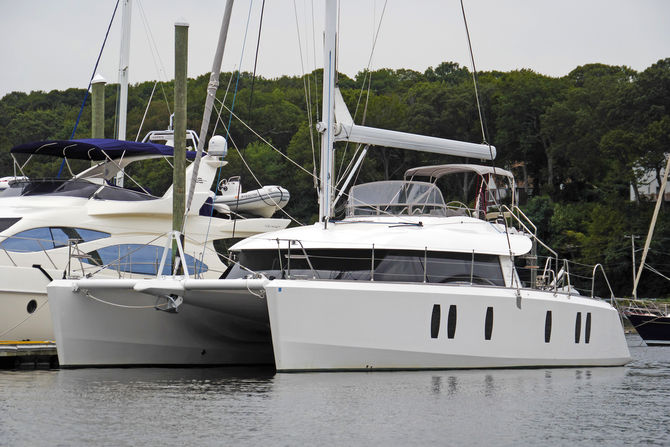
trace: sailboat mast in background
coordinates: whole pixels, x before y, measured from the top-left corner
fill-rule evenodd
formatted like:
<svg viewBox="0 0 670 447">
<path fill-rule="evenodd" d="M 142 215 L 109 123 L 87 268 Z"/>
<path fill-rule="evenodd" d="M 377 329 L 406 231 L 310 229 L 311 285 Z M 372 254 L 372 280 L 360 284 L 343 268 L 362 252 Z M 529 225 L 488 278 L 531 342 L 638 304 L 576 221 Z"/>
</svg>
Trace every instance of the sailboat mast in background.
<svg viewBox="0 0 670 447">
<path fill-rule="evenodd" d="M 122 34 L 120 50 L 119 71 L 119 107 L 117 140 L 126 140 L 127 112 L 128 86 L 129 82 L 129 63 L 131 22 L 132 0 L 122 0 L 123 7 L 122 18 Z M 123 187 L 124 174 L 123 169 L 117 173 L 116 182 L 117 186 Z"/>
</svg>

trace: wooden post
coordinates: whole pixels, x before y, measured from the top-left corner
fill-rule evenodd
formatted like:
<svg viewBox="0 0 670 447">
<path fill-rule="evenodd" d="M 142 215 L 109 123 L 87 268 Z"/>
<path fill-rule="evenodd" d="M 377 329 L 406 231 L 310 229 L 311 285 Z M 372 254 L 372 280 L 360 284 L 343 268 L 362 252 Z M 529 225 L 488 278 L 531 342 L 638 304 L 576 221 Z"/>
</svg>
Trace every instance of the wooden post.
<svg viewBox="0 0 670 447">
<path fill-rule="evenodd" d="M 104 114 L 105 90 L 106 80 L 97 73 L 92 82 L 92 90 L 91 94 L 92 108 L 92 121 L 91 138 L 104 138 L 104 121 L 105 119 Z"/>
<path fill-rule="evenodd" d="M 173 182 L 173 230 L 183 232 L 183 223 L 185 208 L 185 172 L 187 93 L 187 70 L 188 48 L 188 23 L 176 22 L 175 27 L 175 75 L 174 98 L 175 105 L 174 122 L 174 159 Z M 176 240 L 173 244 L 172 256 L 174 268 L 177 252 Z M 181 238 L 182 244 L 184 239 L 182 234 Z M 183 270 L 179 269 L 179 273 Z"/>
</svg>

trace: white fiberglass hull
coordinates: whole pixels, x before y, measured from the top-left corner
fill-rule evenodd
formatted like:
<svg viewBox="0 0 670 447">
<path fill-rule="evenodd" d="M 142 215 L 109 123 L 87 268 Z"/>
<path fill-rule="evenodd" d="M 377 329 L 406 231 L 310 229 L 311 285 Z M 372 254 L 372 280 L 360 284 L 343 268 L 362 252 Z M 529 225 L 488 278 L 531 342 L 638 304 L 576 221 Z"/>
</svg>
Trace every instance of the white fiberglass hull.
<svg viewBox="0 0 670 447">
<path fill-rule="evenodd" d="M 265 302 L 250 293 L 244 285 L 235 290 L 228 290 L 224 300 L 219 292 L 197 291 L 197 293 L 184 292 L 184 301 L 176 314 L 154 309 L 157 302 L 164 304 L 166 300 L 153 295 L 137 292 L 132 288 L 139 283 L 146 284 L 151 280 L 61 280 L 50 283 L 48 290 L 54 325 L 60 366 L 67 367 L 100 366 L 181 365 L 270 365 L 274 362 Z M 209 280 L 198 280 L 201 284 Z M 75 283 L 79 291 L 73 290 Z"/>
<path fill-rule="evenodd" d="M 630 358 L 618 312 L 607 303 L 597 300 L 534 290 L 521 290 L 519 299 L 514 288 L 351 281 L 290 280 L 235 280 L 137 281 L 56 281 L 48 287 L 61 366 L 247 364 L 274 364 L 278 371 L 538 367 L 589 366 L 616 366 L 626 364 Z M 154 310 L 153 305 L 166 302 L 158 296 L 167 294 L 184 296 L 178 314 Z M 119 306 L 146 306 L 143 310 Z"/>
<path fill-rule="evenodd" d="M 62 278 L 69 266 L 68 246 L 43 251 L 25 252 L 8 251 L 0 249 L 0 340 L 55 340 L 45 288 L 50 281 L 46 274 L 55 279 Z M 23 203 L 10 198 L 0 199 L 1 217 L 26 215 L 17 225 L 18 229 L 11 228 L 12 233 L 45 226 L 64 227 L 79 227 L 110 233 L 109 237 L 79 244 L 78 248 L 83 252 L 91 252 L 109 246 L 124 244 L 144 245 L 150 242 L 162 248 L 165 244 L 165 235 L 171 228 L 171 215 L 163 218 L 152 216 L 90 216 L 85 205 L 89 203 L 83 199 L 76 199 L 63 205 L 65 212 L 57 207 L 47 208 L 45 198 L 38 197 L 19 197 L 24 201 L 23 206 L 37 210 L 32 214 L 20 212 L 19 207 Z M 246 236 L 285 228 L 290 221 L 283 219 L 258 218 L 233 220 L 217 219 L 211 222 L 209 218 L 191 215 L 186 230 L 187 239 L 186 254 L 201 260 L 203 240 L 209 240 L 203 261 L 212 270 L 205 273 L 205 277 L 218 277 L 226 267 L 214 252 L 211 240 Z M 99 266 L 79 262 L 75 259 L 70 265 L 72 273 L 81 276 L 94 272 L 99 277 L 120 277 L 118 270 L 99 271 Z M 31 313 L 33 299 L 38 307 Z M 127 272 L 121 272 L 124 277 L 132 276 Z M 10 201 L 14 203 L 12 207 L 6 205 Z M 108 204 L 111 213 L 115 208 Z M 6 233 L 0 235 L 1 243 Z"/>
<path fill-rule="evenodd" d="M 276 280 L 266 286 L 269 313 L 277 371 L 464 368 L 546 367 L 575 366 L 618 366 L 628 362 L 630 357 L 619 317 L 615 309 L 602 301 L 533 290 L 521 290 L 521 300 L 517 299 L 516 290 L 507 288 L 366 282 L 285 280 Z M 549 324 L 549 341 L 545 340 Z"/>
<path fill-rule="evenodd" d="M 51 317 L 47 298 L 46 287 L 50 281 L 44 273 L 37 268 L 25 267 L 4 266 L 0 265 L 0 276 L 2 285 L 0 289 L 0 301 L 2 310 L 0 314 L 0 340 L 48 341 L 54 339 Z M 51 276 L 58 275 L 57 271 L 51 270 L 45 273 Z"/>
</svg>

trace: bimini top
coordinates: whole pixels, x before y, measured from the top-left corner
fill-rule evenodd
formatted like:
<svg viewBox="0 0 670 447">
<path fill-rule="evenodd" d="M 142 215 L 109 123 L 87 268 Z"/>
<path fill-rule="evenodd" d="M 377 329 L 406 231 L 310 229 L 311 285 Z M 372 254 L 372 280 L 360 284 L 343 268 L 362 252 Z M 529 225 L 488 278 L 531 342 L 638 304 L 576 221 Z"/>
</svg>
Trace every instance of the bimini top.
<svg viewBox="0 0 670 447">
<path fill-rule="evenodd" d="M 46 155 L 64 158 L 98 161 L 110 159 L 117 159 L 134 156 L 173 156 L 173 147 L 154 143 L 144 143 L 112 139 L 77 139 L 75 140 L 53 140 L 32 142 L 19 145 L 11 149 L 12 154 Z M 195 159 L 196 151 L 187 151 L 186 155 L 187 159 Z"/>
<path fill-rule="evenodd" d="M 513 174 L 511 172 L 501 168 L 496 167 L 470 164 L 448 164 L 444 165 L 440 165 L 419 167 L 410 169 L 405 172 L 405 178 L 417 176 L 423 176 L 437 179 L 445 175 L 466 172 L 474 172 L 481 176 L 492 174 L 504 176 L 509 178 L 513 178 Z"/>
</svg>

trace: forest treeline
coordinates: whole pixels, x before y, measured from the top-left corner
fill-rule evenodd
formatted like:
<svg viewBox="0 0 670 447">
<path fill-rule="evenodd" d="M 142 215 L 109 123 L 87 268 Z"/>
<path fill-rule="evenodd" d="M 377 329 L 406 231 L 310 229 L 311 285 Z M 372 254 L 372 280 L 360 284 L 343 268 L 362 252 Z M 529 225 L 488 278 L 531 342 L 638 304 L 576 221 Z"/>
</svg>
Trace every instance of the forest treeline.
<svg viewBox="0 0 670 447">
<path fill-rule="evenodd" d="M 480 125 L 471 71 L 449 61 L 423 71 L 385 69 L 358 73 L 354 79 L 340 74 L 339 85 L 355 121 L 370 126 L 474 142 L 488 141 L 497 147 L 495 165 L 512 170 L 524 190 L 523 209 L 539 227 L 539 236 L 568 259 L 588 264 L 603 263 L 618 296 L 630 295 L 632 288 L 631 234 L 643 236 L 635 242 L 642 247 L 655 204 L 643 196 L 630 200 L 630 185 L 638 185 L 649 171 L 659 180 L 670 148 L 670 57 L 639 72 L 623 66 L 596 64 L 580 66 L 562 78 L 547 77 L 529 70 L 479 72 L 477 82 L 485 126 Z M 236 114 L 233 119 L 225 108 L 218 120 L 212 119 L 210 130 L 222 135 L 230 122 L 229 162 L 220 178 L 242 175 L 244 189 L 255 189 L 258 184 L 242 162 L 242 156 L 260 183 L 281 185 L 290 190 L 292 198 L 286 210 L 299 221 L 312 222 L 317 214 L 316 195 L 311 174 L 318 165 L 319 138 L 313 126 L 320 116 L 320 70 L 303 77 L 255 78 L 249 73 L 222 73 L 217 98 Z M 0 99 L 0 176 L 14 173 L 9 150 L 15 145 L 33 140 L 70 139 L 86 91 L 81 88 L 62 91 L 11 93 Z M 173 106 L 172 83 L 143 82 L 129 87 L 127 139 L 142 138 L 148 130 L 166 129 Z M 461 161 L 454 158 L 394 149 L 371 148 L 357 176 L 358 182 L 401 177 L 407 167 Z M 647 262 L 662 273 L 670 277 L 670 210 L 663 206 Z M 188 128 L 199 131 L 209 74 L 188 81 Z M 152 191 L 162 191 L 171 181 L 170 167 L 164 163 L 132 174 Z M 670 281 L 645 271 L 639 289 L 639 296 L 670 296 Z M 105 133 L 109 138 L 115 134 L 117 85 L 107 85 Z M 341 173 L 353 156 L 356 148 L 342 145 L 336 149 L 336 172 Z M 90 137 L 91 110 L 86 104 L 74 138 Z M 30 175 L 47 176 L 55 166 L 37 163 Z M 453 194 L 461 200 L 462 190 Z M 289 159 L 305 168 L 298 169 Z"/>
</svg>

